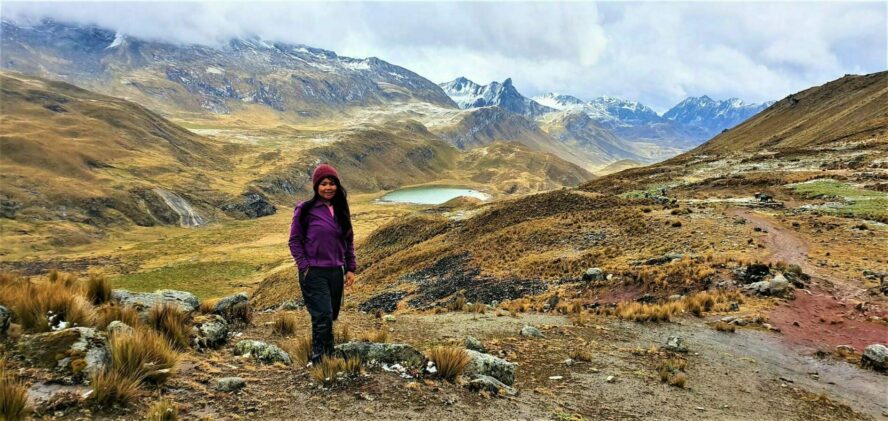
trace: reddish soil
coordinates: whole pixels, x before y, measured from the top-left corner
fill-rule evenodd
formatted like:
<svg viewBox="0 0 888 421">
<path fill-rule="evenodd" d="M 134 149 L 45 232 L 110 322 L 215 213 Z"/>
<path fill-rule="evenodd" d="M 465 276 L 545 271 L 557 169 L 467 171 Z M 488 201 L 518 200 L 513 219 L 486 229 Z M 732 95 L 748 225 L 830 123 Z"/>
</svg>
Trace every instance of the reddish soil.
<svg viewBox="0 0 888 421">
<path fill-rule="evenodd" d="M 794 299 L 780 302 L 768 315 L 769 323 L 781 330 L 783 341 L 789 344 L 819 349 L 834 350 L 837 345 L 851 345 L 860 353 L 866 345 L 888 342 L 888 325 L 867 320 L 874 315 L 884 319 L 888 312 L 877 304 L 867 303 L 862 309 L 856 307 L 859 302 L 846 298 L 860 296 L 860 289 L 830 274 L 828 269 L 814 266 L 807 260 L 808 242 L 793 230 L 782 225 L 768 216 L 746 209 L 730 209 L 727 214 L 745 218 L 755 226 L 767 231 L 759 240 L 765 247 L 762 260 L 775 263 L 779 262 L 798 264 L 806 274 L 811 275 L 811 288 L 804 290 L 796 290 Z"/>
</svg>

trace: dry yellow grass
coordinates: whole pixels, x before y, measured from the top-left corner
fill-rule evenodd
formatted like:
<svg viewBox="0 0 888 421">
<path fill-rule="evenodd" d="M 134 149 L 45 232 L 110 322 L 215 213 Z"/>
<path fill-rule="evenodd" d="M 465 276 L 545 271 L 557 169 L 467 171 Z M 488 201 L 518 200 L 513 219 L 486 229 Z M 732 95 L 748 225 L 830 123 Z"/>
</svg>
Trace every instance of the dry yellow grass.
<svg viewBox="0 0 888 421">
<path fill-rule="evenodd" d="M 684 387 L 687 381 L 687 376 L 684 371 L 687 366 L 687 361 L 681 358 L 671 358 L 662 361 L 659 363 L 657 368 L 660 380 L 674 386 L 682 388 Z"/>
<path fill-rule="evenodd" d="M 133 402 L 141 393 L 139 388 L 140 380 L 122 374 L 115 370 L 108 369 L 97 373 L 91 376 L 90 381 L 90 385 L 92 389 L 89 399 L 98 406 L 103 407 L 110 407 L 113 405 L 120 405 L 125 406 Z"/>
<path fill-rule="evenodd" d="M 96 316 L 94 308 L 83 296 L 76 278 L 69 275 L 53 272 L 47 280 L 39 280 L 33 281 L 12 275 L 6 275 L 0 278 L 0 302 L 7 306 L 16 316 L 23 329 L 30 332 L 44 332 L 51 330 L 50 321 L 57 325 L 65 321 L 68 325 L 85 326 L 91 326 L 95 324 Z M 54 315 L 51 321 L 49 314 Z"/>
<path fill-rule="evenodd" d="M 99 305 L 103 304 L 111 299 L 112 286 L 110 280 L 102 274 L 98 273 L 90 273 L 85 282 L 85 290 L 86 298 L 94 305 Z"/>
<path fill-rule="evenodd" d="M 351 337 L 350 326 L 346 323 L 340 323 L 342 322 L 336 324 L 334 328 L 334 343 L 338 344 L 345 343 L 351 341 Z"/>
<path fill-rule="evenodd" d="M 284 312 L 280 312 L 275 318 L 272 323 L 272 334 L 278 336 L 289 337 L 296 333 L 298 323 L 295 317 L 291 314 Z"/>
<path fill-rule="evenodd" d="M 111 338 L 109 343 L 112 369 L 121 375 L 154 385 L 160 385 L 164 383 L 174 374 L 179 355 L 162 335 L 148 328 L 140 328 L 131 332 L 115 334 Z"/>
<path fill-rule="evenodd" d="M 131 306 L 112 304 L 106 304 L 97 309 L 96 327 L 104 330 L 113 321 L 120 321 L 131 327 L 136 328 L 144 324 L 137 310 Z"/>
<path fill-rule="evenodd" d="M 190 325 L 189 316 L 176 305 L 168 303 L 156 305 L 150 309 L 148 316 L 148 325 L 165 336 L 174 347 L 181 350 L 189 349 L 190 343 L 191 327 Z"/>
<path fill-rule="evenodd" d="M 174 421 L 178 420 L 178 406 L 170 398 L 162 398 L 151 405 L 148 410 L 146 416 L 146 421 Z"/>
<path fill-rule="evenodd" d="M 281 343 L 281 348 L 286 352 L 287 352 L 293 361 L 295 367 L 304 367 L 309 361 L 311 354 L 311 336 L 303 336 L 301 337 L 289 339 Z"/>
<path fill-rule="evenodd" d="M 375 329 L 368 332 L 364 332 L 360 333 L 357 337 L 357 341 L 362 342 L 385 343 L 389 341 L 390 337 L 389 331 L 384 327 L 380 327 L 382 328 Z"/>
<path fill-rule="evenodd" d="M 7 420 L 19 420 L 24 419 L 29 414 L 31 409 L 28 400 L 27 387 L 10 372 L 6 369 L 6 363 L 5 358 L 0 360 L 0 418 Z"/>
<path fill-rule="evenodd" d="M 330 383 L 335 381 L 342 376 L 353 376 L 361 373 L 361 362 L 359 358 L 351 358 L 347 360 L 337 357 L 331 357 L 325 356 L 316 364 L 312 365 L 309 371 L 312 379 L 320 383 Z"/>
<path fill-rule="evenodd" d="M 732 333 L 736 331 L 736 326 L 733 324 L 722 321 L 717 321 L 714 325 L 714 327 L 717 331 L 726 332 Z"/>
<path fill-rule="evenodd" d="M 443 346 L 438 346 L 431 349 L 427 352 L 427 357 L 434 363 L 437 370 L 437 376 L 449 381 L 454 381 L 464 370 L 470 362 L 470 357 L 464 348 Z"/>
<path fill-rule="evenodd" d="M 575 361 L 588 362 L 592 361 L 594 356 L 592 352 L 588 349 L 581 347 L 572 349 L 569 353 L 569 357 Z"/>
</svg>

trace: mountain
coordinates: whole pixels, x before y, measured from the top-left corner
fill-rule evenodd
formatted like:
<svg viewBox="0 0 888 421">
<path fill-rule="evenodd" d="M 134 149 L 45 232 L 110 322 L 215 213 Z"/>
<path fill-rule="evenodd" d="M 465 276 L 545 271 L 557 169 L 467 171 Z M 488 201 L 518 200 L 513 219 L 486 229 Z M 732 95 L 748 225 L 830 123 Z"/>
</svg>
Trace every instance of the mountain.
<svg viewBox="0 0 888 421">
<path fill-rule="evenodd" d="M 456 104 L 435 84 L 408 70 L 376 58 L 358 59 L 339 56 L 333 52 L 306 46 L 252 39 L 236 39 L 222 46 L 180 45 L 139 39 L 93 26 L 72 25 L 46 20 L 29 27 L 4 20 L 0 34 L 0 45 L 3 51 L 2 68 L 64 81 L 106 94 L 127 98 L 161 111 L 225 114 L 260 113 L 290 117 L 308 117 L 346 111 L 357 107 L 404 102 L 425 102 L 455 108 Z"/>
<path fill-rule="evenodd" d="M 732 98 L 722 101 L 717 101 L 705 96 L 700 97 L 690 97 L 684 100 L 663 114 L 663 118 L 691 127 L 699 129 L 702 136 L 709 138 L 713 137 L 722 131 L 734 127 L 773 104 L 773 101 L 760 104 L 747 104 L 737 98 Z"/>
<path fill-rule="evenodd" d="M 620 139 L 608 130 L 603 128 L 580 109 L 576 108 L 549 114 L 540 119 L 540 125 L 543 130 L 560 142 L 582 152 L 585 160 L 593 166 L 603 166 L 611 162 L 622 159 L 632 159 L 642 161 L 651 161 L 650 157 L 641 155 L 633 143 Z"/>
<path fill-rule="evenodd" d="M 480 85 L 463 77 L 460 77 L 452 81 L 440 84 L 445 93 L 463 109 L 493 106 L 498 106 L 508 111 L 530 118 L 535 118 L 546 113 L 554 111 L 554 108 L 547 107 L 521 95 L 513 85 L 510 77 L 501 83 L 493 82 L 487 85 Z"/>
<path fill-rule="evenodd" d="M 562 110 L 574 108 L 580 108 L 584 105 L 584 101 L 576 97 L 568 95 L 553 93 L 548 93 L 541 96 L 534 97 L 533 100 L 542 105 L 558 110 Z"/>
</svg>

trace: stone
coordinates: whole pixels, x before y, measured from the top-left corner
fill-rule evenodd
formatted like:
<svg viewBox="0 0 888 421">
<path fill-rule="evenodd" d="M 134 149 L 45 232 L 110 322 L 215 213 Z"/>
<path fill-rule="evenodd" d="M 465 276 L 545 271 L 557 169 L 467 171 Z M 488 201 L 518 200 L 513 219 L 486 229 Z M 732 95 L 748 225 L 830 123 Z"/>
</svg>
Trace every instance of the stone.
<svg viewBox="0 0 888 421">
<path fill-rule="evenodd" d="M 486 391 L 498 395 L 504 395 L 513 396 L 517 394 L 517 389 L 505 384 L 493 377 L 485 375 L 478 375 L 466 383 L 466 387 L 474 391 Z"/>
<path fill-rule="evenodd" d="M 215 314 L 208 314 L 195 317 L 193 322 L 192 331 L 193 339 L 195 348 L 199 350 L 218 348 L 226 343 L 228 336 L 228 325 L 226 321 L 222 316 Z"/>
<path fill-rule="evenodd" d="M 888 346 L 881 344 L 870 344 L 864 350 L 861 359 L 861 364 L 866 367 L 870 367 L 876 370 L 883 371 L 888 370 Z"/>
<path fill-rule="evenodd" d="M 479 352 L 486 353 L 486 349 L 480 340 L 472 336 L 469 336 L 465 338 L 464 344 L 467 349 L 473 350 Z"/>
<path fill-rule="evenodd" d="M 275 345 L 253 340 L 240 340 L 233 349 L 234 355 L 250 358 L 262 363 L 269 364 L 280 362 L 287 365 L 291 364 L 291 360 L 288 354 Z"/>
<path fill-rule="evenodd" d="M 748 292 L 753 294 L 764 295 L 768 295 L 770 290 L 770 282 L 762 280 L 762 281 L 754 282 L 745 286 L 743 289 Z"/>
<path fill-rule="evenodd" d="M 400 364 L 406 367 L 420 368 L 424 366 L 425 358 L 423 354 L 411 346 L 406 344 L 373 343 L 371 342 L 349 342 L 335 346 L 335 350 L 342 353 L 347 357 L 359 357 L 363 361 L 368 363 L 387 364 Z"/>
<path fill-rule="evenodd" d="M 599 282 L 605 280 L 606 278 L 605 274 L 603 270 L 599 268 L 588 268 L 581 279 L 585 282 Z"/>
<path fill-rule="evenodd" d="M 464 375 L 469 378 L 475 378 L 480 375 L 489 376 L 494 378 L 510 386 L 514 384 L 515 374 L 517 364 L 508 361 L 504 359 L 487 354 L 472 350 L 466 350 L 470 357 L 470 361 L 464 371 Z"/>
<path fill-rule="evenodd" d="M 616 381 L 616 377 L 612 375 L 611 375 L 606 378 L 606 382 L 610 383 L 614 383 Z"/>
<path fill-rule="evenodd" d="M 275 214 L 277 208 L 271 203 L 267 199 L 263 194 L 256 192 L 247 192 L 242 194 L 241 200 L 225 204 L 221 206 L 222 210 L 236 217 L 245 216 L 252 219 Z"/>
<path fill-rule="evenodd" d="M 287 311 L 292 311 L 300 309 L 302 305 L 301 303 L 295 300 L 287 300 L 280 305 L 280 310 Z"/>
<path fill-rule="evenodd" d="M 784 276 L 784 275 L 778 272 L 769 283 L 768 287 L 768 291 L 769 295 L 778 297 L 790 295 L 792 294 L 793 286 Z"/>
<path fill-rule="evenodd" d="M 221 299 L 215 304 L 212 310 L 213 314 L 223 315 L 223 316 L 227 314 L 231 308 L 238 304 L 248 302 L 249 297 L 246 293 L 242 292 Z"/>
<path fill-rule="evenodd" d="M 110 335 L 120 333 L 131 333 L 135 330 L 133 328 L 125 323 L 118 320 L 113 320 L 115 321 L 110 322 L 106 328 L 107 333 Z"/>
<path fill-rule="evenodd" d="M 82 327 L 74 327 L 51 332 L 22 336 L 16 346 L 17 352 L 30 364 L 48 368 L 53 368 L 83 378 L 87 378 L 91 375 L 105 368 L 109 360 L 107 333 L 90 328 Z"/>
<path fill-rule="evenodd" d="M 177 305 L 183 311 L 189 313 L 195 311 L 200 305 L 200 301 L 195 295 L 188 292 L 165 289 L 156 291 L 152 293 L 136 292 L 132 292 L 120 289 L 114 289 L 111 296 L 112 300 L 122 305 L 128 305 L 132 306 L 138 311 L 144 315 L 153 307 L 158 304 L 168 303 Z"/>
<path fill-rule="evenodd" d="M 543 334 L 536 328 L 532 326 L 528 325 L 524 325 L 520 332 L 521 336 L 536 338 L 544 338 Z"/>
<path fill-rule="evenodd" d="M 383 318 L 384 321 L 387 322 L 394 322 L 396 321 L 396 317 L 394 315 L 390 314 L 386 314 Z"/>
<path fill-rule="evenodd" d="M 239 390 L 245 387 L 245 380 L 240 377 L 225 377 L 217 380 L 216 385 L 216 389 L 223 392 L 231 392 Z"/>
<path fill-rule="evenodd" d="M 687 353 L 688 349 L 684 343 L 683 338 L 676 336 L 669 336 L 666 342 L 665 348 L 670 351 L 683 353 Z"/>
<path fill-rule="evenodd" d="M 7 332 L 12 318 L 12 313 L 4 306 L 0 305 L 0 336 L 4 336 Z"/>
</svg>

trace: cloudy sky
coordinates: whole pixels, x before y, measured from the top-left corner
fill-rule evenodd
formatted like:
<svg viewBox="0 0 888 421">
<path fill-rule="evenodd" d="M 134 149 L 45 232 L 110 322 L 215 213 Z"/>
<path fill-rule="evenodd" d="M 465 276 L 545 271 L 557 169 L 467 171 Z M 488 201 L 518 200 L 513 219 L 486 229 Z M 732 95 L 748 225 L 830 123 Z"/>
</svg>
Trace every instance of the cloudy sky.
<svg viewBox="0 0 888 421">
<path fill-rule="evenodd" d="M 607 95 L 640 101 L 661 112 L 688 96 L 708 95 L 716 99 L 735 97 L 754 102 L 783 98 L 787 94 L 849 74 L 869 73 L 888 69 L 888 2 L 869 2 L 639 3 L 515 2 L 313 3 L 163 2 L 18 3 L 3 1 L 2 17 L 15 20 L 49 17 L 59 20 L 95 24 L 139 37 L 183 43 L 219 44 L 233 37 L 256 36 L 269 40 L 302 43 L 354 57 L 375 56 L 407 68 L 439 83 L 463 75 L 481 84 L 510 77 L 521 92 L 530 96 L 552 91 L 571 94 L 586 99 Z"/>
</svg>

